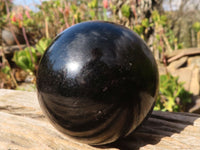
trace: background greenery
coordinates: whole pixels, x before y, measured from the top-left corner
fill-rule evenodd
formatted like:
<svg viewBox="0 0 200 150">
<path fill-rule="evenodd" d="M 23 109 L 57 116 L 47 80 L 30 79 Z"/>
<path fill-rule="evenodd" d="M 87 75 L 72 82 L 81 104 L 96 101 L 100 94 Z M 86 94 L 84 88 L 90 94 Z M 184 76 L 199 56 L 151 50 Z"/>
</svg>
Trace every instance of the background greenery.
<svg viewBox="0 0 200 150">
<path fill-rule="evenodd" d="M 193 36 L 192 40 L 185 42 L 184 39 L 177 29 L 177 25 L 184 21 L 180 19 L 180 12 L 184 12 L 184 8 L 174 11 L 164 11 L 162 8 L 162 1 L 150 0 L 137 1 L 131 0 L 124 1 L 106 0 L 78 0 L 74 1 L 70 0 L 56 0 L 42 1 L 41 5 L 38 5 L 38 11 L 34 12 L 28 8 L 20 7 L 16 8 L 10 0 L 0 0 L 0 22 L 1 30 L 9 29 L 15 38 L 15 41 L 20 50 L 15 52 L 9 61 L 1 47 L 0 73 L 1 81 L 1 88 L 14 88 L 16 89 L 21 82 L 14 73 L 16 69 L 20 69 L 25 72 L 26 76 L 29 75 L 35 77 L 36 72 L 40 58 L 54 37 L 65 29 L 77 23 L 90 20 L 100 20 L 116 22 L 129 28 L 139 34 L 147 43 L 155 57 L 158 63 L 167 65 L 163 54 L 166 52 L 172 52 L 173 50 L 188 47 L 195 46 L 199 47 L 200 33 L 200 23 L 198 19 L 193 19 L 184 23 L 188 24 L 188 27 L 184 30 L 188 30 Z M 156 104 L 155 110 L 170 111 L 184 111 L 187 104 L 191 102 L 191 93 L 187 92 L 183 87 L 183 83 L 178 83 L 178 77 L 174 77 L 169 74 L 160 76 L 160 90 Z M 26 46 L 25 48 L 21 48 L 21 42 L 19 36 L 22 37 Z M 1 46 L 5 45 L 1 38 Z M 144 8 L 145 4 L 148 4 L 146 9 Z M 31 83 L 35 83 L 34 79 Z M 177 16 L 180 20 L 177 21 Z"/>
</svg>

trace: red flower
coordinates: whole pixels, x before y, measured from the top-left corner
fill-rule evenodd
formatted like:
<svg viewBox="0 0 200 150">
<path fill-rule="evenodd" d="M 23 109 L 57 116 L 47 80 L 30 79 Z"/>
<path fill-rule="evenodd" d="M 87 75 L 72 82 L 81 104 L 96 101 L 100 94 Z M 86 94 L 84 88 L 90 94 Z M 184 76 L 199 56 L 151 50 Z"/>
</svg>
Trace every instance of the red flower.
<svg viewBox="0 0 200 150">
<path fill-rule="evenodd" d="M 103 0 L 103 7 L 107 9 L 108 7 L 108 0 Z"/>
<path fill-rule="evenodd" d="M 21 13 L 18 13 L 17 19 L 18 18 L 19 20 L 23 20 L 23 17 Z"/>
<path fill-rule="evenodd" d="M 67 17 L 69 15 L 70 11 L 68 7 L 66 5 L 64 12 L 66 15 Z"/>
<path fill-rule="evenodd" d="M 26 16 L 30 19 L 31 18 L 28 10 L 25 11 Z"/>
<path fill-rule="evenodd" d="M 18 21 L 17 20 L 15 16 L 14 16 L 10 19 L 14 22 Z"/>
</svg>

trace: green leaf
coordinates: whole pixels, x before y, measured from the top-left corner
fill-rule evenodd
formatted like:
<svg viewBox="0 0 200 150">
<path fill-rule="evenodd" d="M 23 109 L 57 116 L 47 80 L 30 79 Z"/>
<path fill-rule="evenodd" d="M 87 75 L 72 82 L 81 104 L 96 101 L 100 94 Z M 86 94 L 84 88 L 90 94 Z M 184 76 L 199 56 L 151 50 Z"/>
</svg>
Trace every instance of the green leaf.
<svg viewBox="0 0 200 150">
<path fill-rule="evenodd" d="M 1 71 L 5 74 L 9 74 L 10 72 L 10 67 L 6 66 L 1 69 Z"/>
<path fill-rule="evenodd" d="M 89 4 L 88 2 L 88 7 L 93 8 L 97 8 L 98 4 L 98 0 L 92 0 Z"/>
<path fill-rule="evenodd" d="M 160 78 L 160 94 L 159 94 L 155 105 L 155 109 L 154 110 L 168 111 L 172 112 L 171 111 L 175 112 L 179 111 L 183 111 L 187 104 L 191 102 L 191 93 L 185 90 L 183 86 L 185 84 L 182 82 L 178 82 L 178 77 L 173 77 L 172 75 L 168 74 L 166 75 L 161 75 Z M 178 97 L 180 100 L 180 102 L 178 104 L 176 100 Z M 161 98 L 164 97 L 165 99 Z"/>
<path fill-rule="evenodd" d="M 95 17 L 95 11 L 94 10 L 90 10 L 89 13 L 92 19 L 93 18 Z"/>
<path fill-rule="evenodd" d="M 77 6 L 73 4 L 72 3 L 71 7 L 70 7 L 73 12 L 76 13 L 77 9 Z"/>
<path fill-rule="evenodd" d="M 200 22 L 195 22 L 193 25 L 193 29 L 197 32 L 200 31 Z"/>
<path fill-rule="evenodd" d="M 124 4 L 121 9 L 122 13 L 122 15 L 128 18 L 129 18 L 130 14 L 130 6 L 129 6 L 126 4 Z"/>
<path fill-rule="evenodd" d="M 33 72 L 35 68 L 35 63 L 37 62 L 37 58 L 35 49 L 32 47 L 29 47 L 25 48 L 25 49 L 21 51 L 17 51 L 15 52 L 12 60 L 16 63 L 16 65 L 23 69 L 24 70 L 28 72 Z"/>
<path fill-rule="evenodd" d="M 50 38 L 44 38 L 40 39 L 38 43 L 37 43 L 35 47 L 36 47 L 36 51 L 40 53 L 41 54 L 43 54 L 52 41 Z"/>
<path fill-rule="evenodd" d="M 143 21 L 142 19 L 142 24 L 145 28 L 149 27 L 149 21 L 146 17 Z"/>
<path fill-rule="evenodd" d="M 144 29 L 142 25 L 138 25 L 134 26 L 133 30 L 138 34 L 141 35 L 142 34 Z"/>
</svg>

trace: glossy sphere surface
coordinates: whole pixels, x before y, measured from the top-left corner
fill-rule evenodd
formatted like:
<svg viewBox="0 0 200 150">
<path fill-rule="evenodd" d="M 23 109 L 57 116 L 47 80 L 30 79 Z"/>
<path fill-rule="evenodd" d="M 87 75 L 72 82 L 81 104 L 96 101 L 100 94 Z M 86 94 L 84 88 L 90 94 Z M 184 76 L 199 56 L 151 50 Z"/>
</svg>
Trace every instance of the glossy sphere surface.
<svg viewBox="0 0 200 150">
<path fill-rule="evenodd" d="M 54 126 L 60 131 L 71 137 L 85 143 L 93 145 L 99 145 L 113 142 L 120 138 L 128 135 L 138 127 L 153 107 L 158 87 L 158 75 L 157 66 L 152 54 L 142 39 L 132 31 L 122 26 L 106 22 L 92 21 L 94 22 L 86 22 L 75 25 L 62 32 L 54 41 L 47 50 L 41 60 L 38 71 L 37 78 L 38 99 L 44 111 Z"/>
</svg>

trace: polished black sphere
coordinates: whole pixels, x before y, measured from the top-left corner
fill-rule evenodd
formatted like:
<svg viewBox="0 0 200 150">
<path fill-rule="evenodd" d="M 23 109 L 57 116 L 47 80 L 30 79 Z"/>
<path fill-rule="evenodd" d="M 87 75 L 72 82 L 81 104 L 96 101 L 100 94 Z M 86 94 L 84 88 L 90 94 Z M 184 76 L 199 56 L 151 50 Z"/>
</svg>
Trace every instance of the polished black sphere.
<svg viewBox="0 0 200 150">
<path fill-rule="evenodd" d="M 122 26 L 113 23 L 96 21 L 91 21 L 77 24 L 67 29 L 57 36 L 53 43 L 49 46 L 42 58 L 39 67 L 37 75 L 37 80 L 38 98 L 43 110 L 54 126 L 60 131 L 73 138 L 85 143 L 92 145 L 100 145 L 113 142 L 132 133 L 142 122 L 151 111 L 155 102 L 158 86 L 158 72 L 156 63 L 154 57 L 145 43 L 137 34 Z"/>
</svg>

